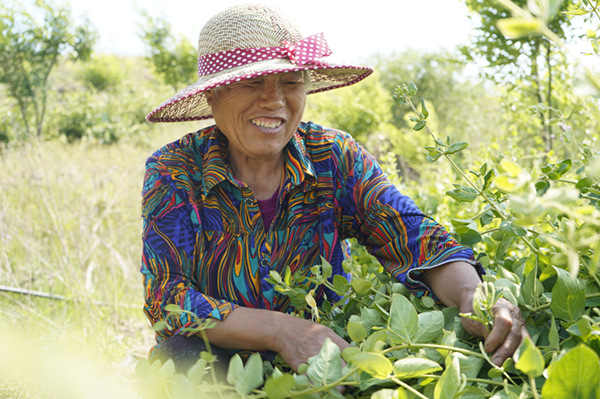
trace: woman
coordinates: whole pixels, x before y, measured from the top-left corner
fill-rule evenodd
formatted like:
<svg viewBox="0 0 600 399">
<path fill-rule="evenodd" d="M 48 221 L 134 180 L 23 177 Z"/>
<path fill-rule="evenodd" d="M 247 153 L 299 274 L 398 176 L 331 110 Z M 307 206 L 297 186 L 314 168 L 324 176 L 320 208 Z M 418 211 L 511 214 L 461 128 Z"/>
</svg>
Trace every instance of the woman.
<svg viewBox="0 0 600 399">
<path fill-rule="evenodd" d="M 288 266 L 295 275 L 309 275 L 312 266 L 320 264 L 322 256 L 332 265 L 334 274 L 346 275 L 341 266 L 346 254 L 345 239 L 353 237 L 381 262 L 386 270 L 415 293 L 434 295 L 445 305 L 459 307 L 462 312 L 472 311 L 472 296 L 483 272 L 470 249 L 461 246 L 438 224 L 426 216 L 388 181 L 375 160 L 349 134 L 301 121 L 307 94 L 354 84 L 371 74 L 370 68 L 334 65 L 322 61 L 330 52 L 322 35 L 304 37 L 290 21 L 268 6 L 236 6 L 214 16 L 201 31 L 199 42 L 199 80 L 168 100 L 148 115 L 149 122 L 169 122 L 214 118 L 216 125 L 200 130 L 162 148 L 148 159 L 143 193 L 144 245 L 142 268 L 146 290 L 145 311 L 152 323 L 166 319 L 165 305 L 176 304 L 202 318 L 212 318 L 217 325 L 205 332 L 222 359 L 226 357 L 219 349 L 278 352 L 294 370 L 318 352 L 327 337 L 343 349 L 349 344 L 327 327 L 289 315 L 292 310 L 289 300 L 275 291 L 266 280 L 270 270 L 284 271 Z M 519 309 L 502 299 L 495 306 L 495 326 L 484 341 L 496 364 L 500 364 L 515 351 L 526 331 Z M 195 322 L 185 315 L 171 322 L 172 331 L 158 331 L 154 357 L 173 358 L 181 371 L 193 363 L 204 348 L 202 340 L 184 330 Z M 466 330 L 481 337 L 485 327 L 470 320 L 462 320 Z M 338 299 L 335 293 L 321 287 L 315 296 L 318 302 Z"/>
</svg>

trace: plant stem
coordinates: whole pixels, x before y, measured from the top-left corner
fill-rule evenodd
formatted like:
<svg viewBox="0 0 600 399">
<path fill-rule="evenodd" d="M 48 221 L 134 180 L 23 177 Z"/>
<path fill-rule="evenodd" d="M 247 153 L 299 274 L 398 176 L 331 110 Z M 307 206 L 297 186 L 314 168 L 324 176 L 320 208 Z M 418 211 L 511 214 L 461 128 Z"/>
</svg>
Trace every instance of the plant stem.
<svg viewBox="0 0 600 399">
<path fill-rule="evenodd" d="M 357 367 L 352 367 L 346 375 L 344 375 L 340 378 L 334 382 L 320 386 L 316 387 L 309 388 L 305 390 L 296 392 L 292 392 L 288 393 L 289 397 L 293 397 L 309 395 L 314 393 L 323 392 L 340 385 L 351 386 L 357 385 L 359 383 L 344 381 L 360 369 Z"/>
<path fill-rule="evenodd" d="M 465 349 L 444 345 L 435 344 L 419 343 L 408 343 L 405 344 L 394 346 L 386 349 L 381 352 L 384 353 L 388 353 L 397 350 L 405 349 L 426 348 L 439 350 L 443 350 L 460 353 L 468 356 L 472 356 L 480 358 L 485 359 L 485 358 L 481 353 L 472 351 Z"/>
<path fill-rule="evenodd" d="M 549 308 L 550 308 L 551 304 L 551 302 L 544 304 L 534 307 L 526 307 L 529 311 L 535 312 Z M 593 294 L 589 294 L 585 295 L 585 299 L 596 298 L 600 297 L 600 293 L 591 293 Z"/>
<path fill-rule="evenodd" d="M 509 216 L 504 209 L 500 206 L 496 200 L 491 198 L 486 195 L 485 191 L 478 187 L 468 176 L 437 143 L 437 139 L 427 123 L 424 127 L 433 139 L 439 152 L 443 154 L 453 168 L 477 193 L 479 195 L 498 213 L 503 221 L 509 221 Z M 539 252 L 526 237 L 519 237 L 530 249 L 536 256 Z M 410 106 L 413 111 L 416 115 L 420 115 L 420 113 L 415 106 L 409 96 L 404 97 L 404 98 Z"/>
<path fill-rule="evenodd" d="M 536 386 L 535 379 L 536 378 L 530 377 L 529 378 L 529 379 L 533 396 L 534 396 L 534 399 L 539 399 L 539 398 Z"/>
<path fill-rule="evenodd" d="M 466 378 L 467 382 L 483 383 L 484 384 L 493 385 L 503 387 L 504 383 L 503 382 L 486 379 L 476 378 Z M 420 377 L 435 379 L 438 380 L 442 377 L 440 375 L 430 374 L 425 374 Z"/>
<path fill-rule="evenodd" d="M 428 399 L 427 397 L 409 385 L 400 380 L 395 377 L 390 378 L 390 379 L 407 390 L 411 392 L 416 396 L 423 399 Z"/>
</svg>

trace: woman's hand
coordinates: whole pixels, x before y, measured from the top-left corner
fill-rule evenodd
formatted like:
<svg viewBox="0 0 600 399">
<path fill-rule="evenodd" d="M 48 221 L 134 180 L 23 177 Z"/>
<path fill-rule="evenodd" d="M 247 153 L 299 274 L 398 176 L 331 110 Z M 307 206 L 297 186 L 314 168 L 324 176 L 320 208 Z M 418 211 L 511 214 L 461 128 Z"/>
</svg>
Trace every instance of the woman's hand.
<svg viewBox="0 0 600 399">
<path fill-rule="evenodd" d="M 276 350 L 293 369 L 297 372 L 300 365 L 307 362 L 309 358 L 318 354 L 322 347 L 326 338 L 330 338 L 342 351 L 350 345 L 328 327 L 300 318 L 284 315 L 287 318 L 279 326 L 279 330 L 276 336 L 275 344 Z"/>
<path fill-rule="evenodd" d="M 493 327 L 489 334 L 483 324 L 473 320 L 462 317 L 463 328 L 473 335 L 485 338 L 484 347 L 487 353 L 493 353 L 492 362 L 498 366 L 501 366 L 507 358 L 511 356 L 522 342 L 525 337 L 529 335 L 524 322 L 520 309 L 505 299 L 501 297 L 492 308 L 494 319 Z M 472 303 L 472 299 L 460 308 L 462 313 L 469 313 L 473 311 Z"/>
<path fill-rule="evenodd" d="M 320 351 L 326 338 L 330 338 L 339 347 L 341 351 L 350 345 L 328 327 L 276 311 L 238 307 L 223 321 L 217 321 L 214 328 L 205 330 L 210 342 L 215 345 L 225 348 L 256 350 L 270 350 L 279 353 L 288 364 L 296 371 L 301 364 L 306 363 L 310 357 L 317 355 Z"/>
<path fill-rule="evenodd" d="M 511 356 L 528 334 L 520 309 L 501 297 L 492 308 L 494 323 L 492 330 L 488 334 L 484 325 L 471 319 L 462 318 L 462 323 L 465 329 L 471 334 L 485 338 L 484 347 L 488 353 L 493 353 L 492 362 L 500 367 L 505 360 Z M 481 280 L 474 267 L 466 262 L 453 262 L 423 272 L 423 280 L 446 306 L 458 307 L 462 313 L 471 313 L 473 309 L 473 295 Z"/>
</svg>

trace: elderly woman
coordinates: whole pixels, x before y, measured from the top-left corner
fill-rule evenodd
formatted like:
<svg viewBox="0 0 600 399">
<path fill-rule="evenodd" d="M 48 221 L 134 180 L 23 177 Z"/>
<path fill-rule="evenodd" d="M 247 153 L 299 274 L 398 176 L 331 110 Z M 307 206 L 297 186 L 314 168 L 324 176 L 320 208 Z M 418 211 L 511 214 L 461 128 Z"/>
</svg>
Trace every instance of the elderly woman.
<svg viewBox="0 0 600 399">
<path fill-rule="evenodd" d="M 301 121 L 307 94 L 343 87 L 360 81 L 373 72 L 369 68 L 327 64 L 321 59 L 331 54 L 321 34 L 304 37 L 289 20 L 268 6 L 250 5 L 233 7 L 211 18 L 199 36 L 199 80 L 168 100 L 148 115 L 149 122 L 173 122 L 214 118 L 216 124 L 187 135 L 155 152 L 148 160 L 143 191 L 143 251 L 142 270 L 146 293 L 145 312 L 153 324 L 166 318 L 165 306 L 174 303 L 204 319 L 213 318 L 217 326 L 206 331 L 210 344 L 224 362 L 232 349 L 278 353 L 295 370 L 318 352 L 327 337 L 342 349 L 350 345 L 328 327 L 290 315 L 293 310 L 288 298 L 277 292 L 267 279 L 272 269 L 282 274 L 288 267 L 294 275 L 310 276 L 311 267 L 321 263 L 321 256 L 332 265 L 334 274 L 347 276 L 341 266 L 346 254 L 345 239 L 354 238 L 379 260 L 388 273 L 418 295 L 434 295 L 445 305 L 459 307 L 462 312 L 472 311 L 472 297 L 483 272 L 469 248 L 458 245 L 440 225 L 425 215 L 390 183 L 373 157 L 347 133 Z M 185 315 L 170 321 L 172 329 L 157 332 L 157 342 L 151 357 L 173 358 L 179 370 L 185 371 L 205 348 L 202 340 L 185 329 L 195 322 Z M 495 327 L 485 338 L 485 347 L 496 364 L 500 364 L 515 351 L 526 332 L 519 309 L 502 299 L 495 305 Z M 464 319 L 463 326 L 474 335 L 484 336 L 484 326 Z M 336 294 L 322 287 L 315 294 L 317 302 L 338 299 Z"/>
</svg>

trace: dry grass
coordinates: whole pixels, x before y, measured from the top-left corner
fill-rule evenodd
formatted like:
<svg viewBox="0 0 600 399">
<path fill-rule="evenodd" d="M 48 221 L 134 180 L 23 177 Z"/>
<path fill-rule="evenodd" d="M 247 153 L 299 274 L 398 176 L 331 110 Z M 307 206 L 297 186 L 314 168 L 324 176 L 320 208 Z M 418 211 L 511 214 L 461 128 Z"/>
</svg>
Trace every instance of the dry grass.
<svg viewBox="0 0 600 399">
<path fill-rule="evenodd" d="M 153 340 L 153 334 L 142 312 L 143 297 L 139 267 L 141 244 L 140 195 L 146 158 L 155 149 L 198 127 L 191 125 L 176 125 L 148 134 L 143 143 L 130 142 L 107 146 L 80 143 L 69 145 L 58 142 L 34 142 L 0 151 L 0 285 L 47 293 L 66 298 L 61 300 L 4 292 L 0 292 L 0 398 L 59 397 L 63 398 L 110 397 L 137 397 L 133 377 L 136 359 L 145 356 Z"/>
</svg>

